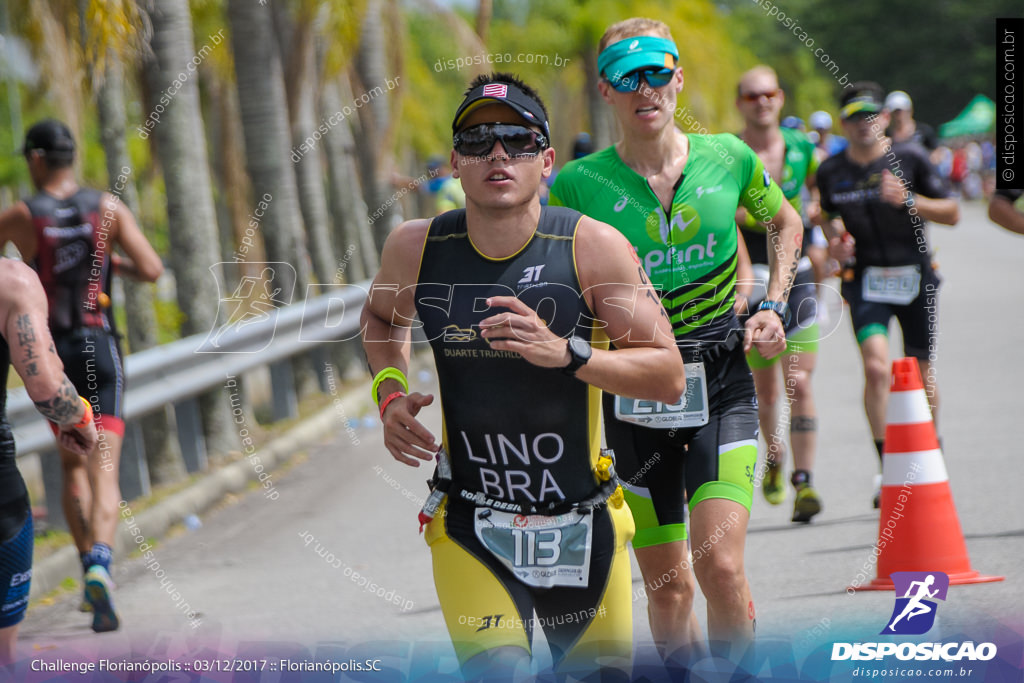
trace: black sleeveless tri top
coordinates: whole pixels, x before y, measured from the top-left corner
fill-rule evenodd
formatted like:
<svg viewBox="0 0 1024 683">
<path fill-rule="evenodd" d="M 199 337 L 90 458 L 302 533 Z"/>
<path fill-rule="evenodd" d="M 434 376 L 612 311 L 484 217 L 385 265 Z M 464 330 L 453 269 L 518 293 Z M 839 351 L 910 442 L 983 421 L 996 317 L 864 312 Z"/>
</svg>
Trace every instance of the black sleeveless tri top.
<svg viewBox="0 0 1024 683">
<path fill-rule="evenodd" d="M 105 226 L 101 210 L 102 193 L 96 190 L 84 188 L 66 199 L 58 199 L 42 191 L 25 201 L 31 213 L 38 245 L 36 258 L 30 265 L 36 270 L 47 293 L 49 305 L 49 326 L 55 335 L 84 328 L 97 328 L 113 330 L 113 317 L 109 313 L 111 278 L 112 274 L 110 256 L 113 247 L 110 242 L 109 227 L 112 216 L 107 217 Z"/>
<path fill-rule="evenodd" d="M 516 296 L 536 312 L 556 335 L 565 338 L 575 334 L 601 347 L 608 344 L 581 292 L 574 256 L 574 241 L 581 213 L 561 207 L 543 207 L 535 234 L 519 252 L 503 260 L 486 257 L 477 250 L 469 237 L 464 209 L 449 211 L 433 219 L 426 237 L 415 295 L 416 310 L 433 351 L 439 378 L 443 426 L 443 443 L 452 459 L 453 484 L 498 501 L 537 504 L 581 501 L 592 495 L 599 484 L 594 469 L 600 449 L 600 390 L 555 369 L 533 366 L 514 352 L 493 350 L 480 335 L 479 321 L 508 309 L 487 307 L 486 298 L 499 295 Z"/>
</svg>

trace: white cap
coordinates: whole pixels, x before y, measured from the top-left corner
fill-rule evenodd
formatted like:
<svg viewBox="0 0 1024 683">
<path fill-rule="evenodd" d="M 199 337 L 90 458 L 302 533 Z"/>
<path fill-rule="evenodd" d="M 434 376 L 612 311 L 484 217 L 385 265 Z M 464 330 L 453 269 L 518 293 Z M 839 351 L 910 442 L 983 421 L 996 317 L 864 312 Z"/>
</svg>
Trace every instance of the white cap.
<svg viewBox="0 0 1024 683">
<path fill-rule="evenodd" d="M 810 127 L 815 130 L 831 130 L 832 126 L 832 118 L 827 112 L 819 110 L 812 113 L 809 118 Z"/>
<path fill-rule="evenodd" d="M 907 93 L 903 91 L 897 90 L 888 94 L 885 101 L 885 107 L 891 111 L 898 110 L 912 110 L 912 103 L 911 99 Z"/>
</svg>

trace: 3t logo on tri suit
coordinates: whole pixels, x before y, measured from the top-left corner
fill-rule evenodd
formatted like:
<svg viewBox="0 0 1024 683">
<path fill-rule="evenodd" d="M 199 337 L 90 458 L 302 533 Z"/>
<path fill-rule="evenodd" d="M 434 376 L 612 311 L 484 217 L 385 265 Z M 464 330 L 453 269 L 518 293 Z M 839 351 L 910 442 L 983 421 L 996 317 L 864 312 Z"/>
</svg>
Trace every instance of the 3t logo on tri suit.
<svg viewBox="0 0 1024 683">
<path fill-rule="evenodd" d="M 481 625 L 477 630 L 477 632 L 484 631 L 492 627 L 498 628 L 504 614 L 497 614 L 495 615 L 488 615 L 478 618 Z"/>
<path fill-rule="evenodd" d="M 538 282 L 542 271 L 546 264 L 539 264 L 541 265 L 530 266 L 524 269 L 523 270 L 523 277 L 518 282 L 518 284 L 529 284 Z"/>
</svg>

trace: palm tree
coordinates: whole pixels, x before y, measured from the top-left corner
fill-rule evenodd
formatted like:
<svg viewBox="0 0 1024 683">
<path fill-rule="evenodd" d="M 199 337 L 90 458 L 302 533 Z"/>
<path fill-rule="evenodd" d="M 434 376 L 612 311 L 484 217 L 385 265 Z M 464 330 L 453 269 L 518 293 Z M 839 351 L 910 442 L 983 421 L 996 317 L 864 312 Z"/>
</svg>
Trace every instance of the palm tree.
<svg viewBox="0 0 1024 683">
<path fill-rule="evenodd" d="M 291 140 L 281 58 L 272 21 L 271 6 L 250 0 L 228 0 L 228 15 L 231 32 L 231 41 L 246 153 L 246 165 L 252 182 L 253 196 L 260 197 L 269 194 L 272 198 L 264 214 L 261 225 L 268 261 L 290 263 L 295 270 L 294 278 L 288 273 L 282 273 L 277 286 L 283 286 L 286 292 L 294 288 L 295 296 L 303 297 L 310 280 L 309 258 L 305 243 L 294 170 L 290 160 Z"/>
<path fill-rule="evenodd" d="M 391 191 L 387 175 L 390 169 L 388 135 L 392 119 L 387 96 L 372 97 L 366 105 L 358 109 L 358 133 L 356 143 L 361 174 L 364 182 L 362 189 L 368 210 L 372 213 L 382 208 L 384 214 L 374 222 L 373 236 L 378 253 L 382 250 L 384 242 L 395 220 L 395 205 L 389 202 Z M 353 85 L 361 96 L 376 87 L 383 86 L 390 76 L 387 65 L 387 41 L 385 35 L 383 0 L 369 0 L 362 24 L 353 77 Z"/>
<path fill-rule="evenodd" d="M 72 132 L 76 140 L 82 141 L 83 115 L 81 84 L 81 61 L 77 59 L 65 26 L 60 19 L 75 15 L 74 5 L 61 7 L 58 3 L 30 2 L 26 10 L 33 35 L 33 50 L 41 66 L 42 76 L 51 97 L 55 102 L 63 120 Z M 76 169 L 81 170 L 81 154 L 76 157 Z"/>
<path fill-rule="evenodd" d="M 318 28 L 318 14 L 323 15 L 327 8 L 318 8 L 315 3 L 305 2 L 299 4 L 294 13 L 278 12 L 277 28 L 283 56 L 287 55 L 285 80 L 291 125 L 292 149 L 298 148 L 305 140 L 314 139 L 319 123 L 317 101 L 318 73 L 314 35 Z M 321 139 L 314 151 L 293 157 L 299 201 L 310 244 L 313 270 L 320 283 L 334 283 L 337 266 L 330 237 L 329 220 L 323 173 Z"/>
<path fill-rule="evenodd" d="M 285 292 L 293 291 L 296 298 L 304 297 L 310 281 L 310 260 L 306 245 L 292 156 L 291 139 L 280 49 L 274 29 L 270 0 L 266 4 L 249 0 L 228 0 L 228 17 L 231 30 L 231 42 L 246 152 L 246 163 L 255 197 L 271 196 L 261 224 L 268 261 L 288 263 L 295 271 L 284 269 L 275 275 L 275 285 Z M 295 356 L 290 364 L 300 396 L 315 390 L 316 382 L 313 366 Z"/>
<path fill-rule="evenodd" d="M 123 69 L 119 56 L 112 51 L 107 54 L 102 83 L 96 91 L 96 96 L 102 141 L 105 152 L 109 187 L 124 185 L 120 198 L 134 215 L 139 216 L 139 203 L 134 181 L 131 176 L 133 168 L 125 145 L 125 106 Z M 184 463 L 170 427 L 165 409 L 141 418 L 142 435 L 151 483 L 157 485 L 175 482 L 185 477 Z M 123 280 L 129 347 L 133 353 L 155 346 L 158 342 L 156 336 L 157 326 L 154 306 L 156 286 L 127 278 Z M 125 183 L 120 181 L 120 175 L 128 176 Z"/>
<path fill-rule="evenodd" d="M 346 282 L 360 281 L 376 272 L 379 262 L 367 215 L 366 206 L 360 193 L 358 172 L 356 166 L 355 143 L 349 121 L 343 121 L 332 129 L 323 139 L 324 149 L 329 171 L 331 207 L 335 225 L 335 242 L 346 266 L 343 270 Z M 330 79 L 324 84 L 321 103 L 321 110 L 324 117 L 328 117 L 341 110 L 343 102 L 338 79 Z"/>
<path fill-rule="evenodd" d="M 167 207 L 171 250 L 170 259 L 176 283 L 178 305 L 185 316 L 181 331 L 187 335 L 209 332 L 217 323 L 218 301 L 210 295 L 210 266 L 218 267 L 213 261 L 219 253 L 216 217 L 212 194 L 205 136 L 200 115 L 199 95 L 196 77 L 178 81 L 179 72 L 196 57 L 188 0 L 141 0 L 148 12 L 152 26 L 151 56 L 145 64 L 150 90 L 159 100 L 152 111 L 159 112 L 159 119 L 153 130 L 166 187 Z M 221 390 L 213 390 L 200 398 L 208 449 L 225 452 L 239 448 L 238 436 L 230 422 L 230 407 Z"/>
<path fill-rule="evenodd" d="M 478 9 L 476 19 L 476 32 L 482 43 L 486 44 L 491 21 L 493 14 L 493 4 L 492 0 L 479 0 L 478 5 Z"/>
<path fill-rule="evenodd" d="M 321 138 L 322 149 L 328 171 L 329 201 L 333 224 L 332 236 L 336 249 L 335 254 L 340 260 L 338 268 L 340 279 L 346 282 L 359 282 L 377 271 L 379 259 L 361 189 L 366 183 L 358 171 L 358 160 L 353 126 L 357 124 L 354 116 L 346 116 Z M 327 10 L 318 25 L 316 46 L 321 82 L 320 105 L 320 121 L 337 121 L 338 113 L 353 102 L 348 71 L 357 48 L 366 0 L 326 0 L 323 4 Z"/>
</svg>

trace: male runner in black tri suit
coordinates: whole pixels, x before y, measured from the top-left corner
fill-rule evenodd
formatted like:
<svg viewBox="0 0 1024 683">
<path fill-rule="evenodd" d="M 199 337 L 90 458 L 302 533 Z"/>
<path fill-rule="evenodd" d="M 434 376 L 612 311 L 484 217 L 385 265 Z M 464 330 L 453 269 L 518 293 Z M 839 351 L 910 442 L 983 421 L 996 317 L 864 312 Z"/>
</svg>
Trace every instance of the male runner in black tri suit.
<svg viewBox="0 0 1024 683">
<path fill-rule="evenodd" d="M 845 151 L 822 162 L 817 177 L 822 211 L 827 220 L 823 226 L 830 241 L 830 254 L 841 263 L 852 264 L 852 276 L 845 280 L 840 291 L 850 307 L 854 331 L 861 350 L 865 376 L 864 405 L 880 461 L 884 446 L 886 408 L 890 381 L 888 326 L 893 315 L 899 321 L 904 341 L 904 354 L 917 359 L 934 417 L 939 403 L 933 365 L 936 352 L 937 327 L 935 315 L 940 277 L 932 262 L 926 234 L 926 220 L 953 226 L 959 221 L 959 206 L 920 146 L 913 143 L 894 143 L 883 134 L 890 122 L 880 85 L 862 81 L 845 90 L 840 101 L 842 125 L 850 144 Z M 877 476 L 874 507 L 878 507 L 881 479 Z"/>
<path fill-rule="evenodd" d="M 464 675 L 472 681 L 489 674 L 508 681 L 527 664 L 534 624 L 543 628 L 558 672 L 583 680 L 628 678 L 632 632 L 628 544 L 634 525 L 607 457 L 600 453 L 601 389 L 659 402 L 677 402 L 685 387 L 683 363 L 674 346 L 669 321 L 628 242 L 611 227 L 564 208 L 541 207 L 537 188 L 553 167 L 546 111 L 537 94 L 513 75 L 497 73 L 475 79 L 455 117 L 452 164 L 466 191 L 466 208 L 402 224 L 388 238 L 369 301 L 363 309 L 364 343 L 384 424 L 385 445 L 396 460 L 412 466 L 435 459 L 439 442 L 415 417 L 434 397 L 407 392 L 408 326 L 417 314 L 433 349 L 440 385 L 443 419 L 436 492 L 446 492 L 446 502 L 423 513 L 439 599 Z"/>
<path fill-rule="evenodd" d="M 27 489 L 15 462 L 15 444 L 6 413 L 8 367 L 13 364 L 40 413 L 55 423 L 61 447 L 85 457 L 97 444 L 97 434 L 88 402 L 79 396 L 71 382 L 64 374 L 46 323 L 47 307 L 46 295 L 35 273 L 25 265 L 13 260 L 0 258 L 0 418 L 0 665 L 12 663 L 14 656 L 17 629 L 26 612 L 32 569 L 33 527 Z"/>
<path fill-rule="evenodd" d="M 44 120 L 31 127 L 26 136 L 24 153 L 37 194 L 0 214 L 0 248 L 9 241 L 17 246 L 23 259 L 38 272 L 49 301 L 49 323 L 58 353 L 79 393 L 91 401 L 100 435 L 96 450 L 87 457 L 61 448 L 64 479 L 63 504 L 67 522 L 81 557 L 86 586 L 85 598 L 93 613 L 93 631 L 115 631 L 119 623 L 111 601 L 112 582 L 109 574 L 120 499 L 118 467 L 124 431 L 122 418 L 123 374 L 119 340 L 111 310 L 111 279 L 114 272 L 152 282 L 162 274 L 162 263 L 138 227 L 130 211 L 113 195 L 77 186 L 73 167 L 75 143 L 66 125 L 54 120 Z M 129 258 L 113 254 L 114 245 L 120 246 Z"/>
</svg>

